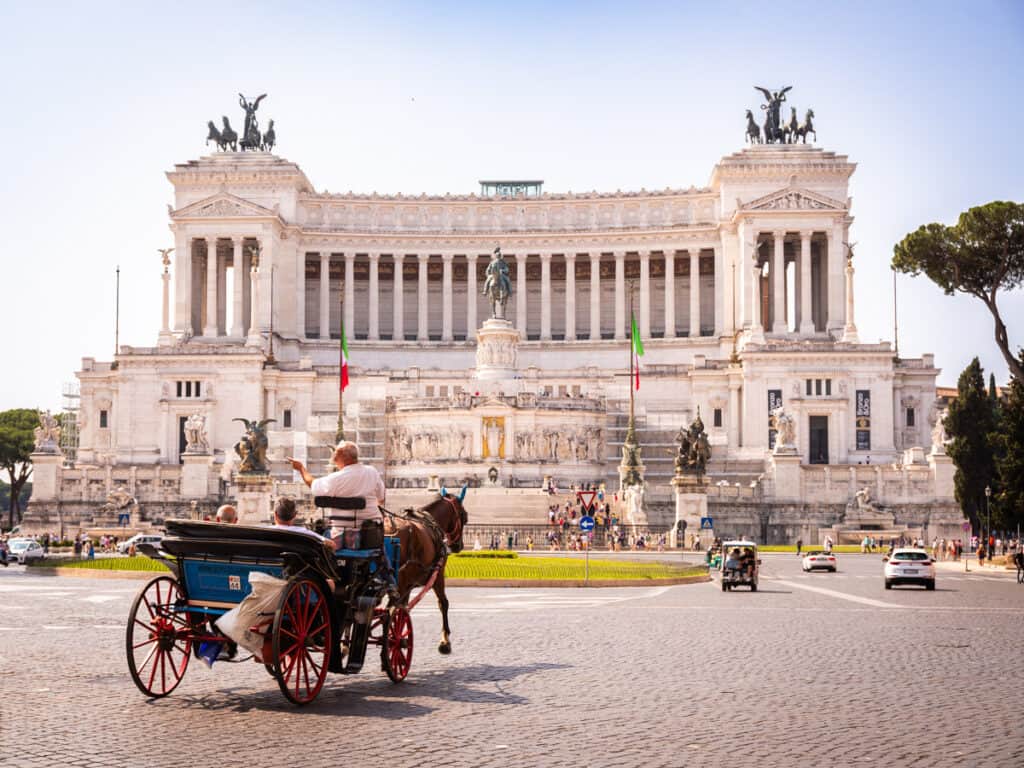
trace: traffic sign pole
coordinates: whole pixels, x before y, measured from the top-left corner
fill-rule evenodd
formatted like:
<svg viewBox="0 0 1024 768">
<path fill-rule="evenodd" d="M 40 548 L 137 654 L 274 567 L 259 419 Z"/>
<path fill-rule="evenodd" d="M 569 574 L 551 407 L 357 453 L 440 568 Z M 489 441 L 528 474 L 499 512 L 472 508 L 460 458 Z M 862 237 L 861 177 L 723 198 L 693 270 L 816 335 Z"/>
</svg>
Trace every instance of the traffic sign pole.
<svg viewBox="0 0 1024 768">
<path fill-rule="evenodd" d="M 595 525 L 595 519 L 589 514 L 581 516 L 578 524 L 581 531 L 584 535 L 585 559 L 585 585 L 589 583 L 589 556 L 591 541 L 591 533 L 594 529 Z M 591 503 L 586 511 L 591 512 L 593 507 Z"/>
</svg>

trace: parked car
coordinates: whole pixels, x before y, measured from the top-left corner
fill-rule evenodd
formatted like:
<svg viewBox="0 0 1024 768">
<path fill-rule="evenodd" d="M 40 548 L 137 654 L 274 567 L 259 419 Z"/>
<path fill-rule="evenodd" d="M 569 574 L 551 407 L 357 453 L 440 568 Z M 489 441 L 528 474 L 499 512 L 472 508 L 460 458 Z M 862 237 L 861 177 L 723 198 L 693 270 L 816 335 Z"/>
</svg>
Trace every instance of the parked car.
<svg viewBox="0 0 1024 768">
<path fill-rule="evenodd" d="M 884 581 L 886 589 L 891 589 L 893 585 L 906 584 L 919 584 L 930 590 L 934 590 L 936 569 L 934 562 L 926 550 L 918 548 L 896 548 L 888 557 L 884 558 Z"/>
<path fill-rule="evenodd" d="M 802 559 L 802 571 L 807 572 L 818 570 L 826 570 L 832 572 L 836 572 L 837 568 L 837 561 L 835 556 L 819 550 L 814 550 L 807 553 Z"/>
<path fill-rule="evenodd" d="M 38 542 L 33 539 L 25 538 L 8 539 L 9 559 L 20 564 L 25 564 L 31 560 L 44 559 L 46 555 L 44 549 Z"/>
<path fill-rule="evenodd" d="M 141 544 L 145 543 L 155 545 L 162 541 L 163 536 L 159 534 L 137 534 L 122 542 L 118 543 L 116 549 L 118 553 L 127 554 L 133 546 L 136 548 Z"/>
</svg>

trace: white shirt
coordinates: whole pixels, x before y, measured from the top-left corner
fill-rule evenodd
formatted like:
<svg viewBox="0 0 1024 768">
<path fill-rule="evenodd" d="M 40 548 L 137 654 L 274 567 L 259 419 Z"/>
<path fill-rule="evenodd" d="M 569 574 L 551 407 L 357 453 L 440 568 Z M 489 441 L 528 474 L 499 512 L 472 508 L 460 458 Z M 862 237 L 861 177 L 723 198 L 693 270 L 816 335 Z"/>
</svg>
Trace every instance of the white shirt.
<svg viewBox="0 0 1024 768">
<path fill-rule="evenodd" d="M 354 514 L 357 522 L 382 519 L 377 507 L 385 503 L 385 488 L 380 475 L 374 467 L 359 463 L 349 465 L 338 471 L 314 480 L 310 488 L 314 496 L 344 497 L 363 497 L 367 502 L 364 510 L 335 510 L 329 513 L 347 517 Z"/>
<path fill-rule="evenodd" d="M 298 525 L 276 524 L 272 526 L 279 530 L 285 530 L 304 534 L 315 537 L 321 540 L 325 540 L 323 536 L 303 526 Z"/>
</svg>

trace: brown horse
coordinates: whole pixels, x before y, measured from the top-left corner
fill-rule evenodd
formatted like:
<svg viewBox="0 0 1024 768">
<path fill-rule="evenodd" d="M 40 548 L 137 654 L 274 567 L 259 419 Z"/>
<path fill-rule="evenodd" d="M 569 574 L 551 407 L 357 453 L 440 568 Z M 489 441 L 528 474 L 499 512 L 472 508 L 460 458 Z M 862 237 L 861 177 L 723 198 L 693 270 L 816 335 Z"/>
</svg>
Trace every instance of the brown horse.
<svg viewBox="0 0 1024 768">
<path fill-rule="evenodd" d="M 416 510 L 407 510 L 402 513 L 386 513 L 385 533 L 398 536 L 401 548 L 401 564 L 398 574 L 398 589 L 401 602 L 407 604 L 414 589 L 426 585 L 433 579 L 433 590 L 437 598 L 442 620 L 442 637 L 438 647 L 440 654 L 451 653 L 450 630 L 448 619 L 449 603 L 445 593 L 445 568 L 448 552 L 459 553 L 463 548 L 463 532 L 468 516 L 462 502 L 466 491 L 465 486 L 459 495 L 453 495 L 443 489 L 436 499 Z"/>
</svg>

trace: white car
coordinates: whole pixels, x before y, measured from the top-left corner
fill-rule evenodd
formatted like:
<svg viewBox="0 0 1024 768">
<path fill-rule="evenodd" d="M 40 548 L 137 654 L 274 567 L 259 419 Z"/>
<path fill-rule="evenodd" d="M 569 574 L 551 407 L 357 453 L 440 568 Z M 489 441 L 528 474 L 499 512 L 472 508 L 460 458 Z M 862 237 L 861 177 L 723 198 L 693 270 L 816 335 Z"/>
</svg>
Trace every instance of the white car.
<svg viewBox="0 0 1024 768">
<path fill-rule="evenodd" d="M 24 538 L 10 539 L 7 543 L 9 552 L 8 557 L 10 560 L 20 564 L 24 564 L 31 560 L 41 559 L 45 559 L 45 552 L 43 548 L 39 543 L 32 539 Z"/>
<path fill-rule="evenodd" d="M 919 584 L 930 590 L 934 590 L 936 570 L 934 562 L 928 552 L 923 549 L 915 548 L 899 548 L 893 550 L 892 554 L 884 559 L 884 581 L 886 589 L 891 589 L 893 585 L 904 584 Z"/>
<path fill-rule="evenodd" d="M 837 568 L 837 561 L 835 555 L 816 550 L 810 551 L 802 558 L 802 571 L 809 572 L 816 570 L 826 570 L 832 572 L 836 572 Z"/>
<path fill-rule="evenodd" d="M 122 554 L 127 554 L 133 545 L 137 548 L 141 544 L 146 543 L 156 545 L 162 541 L 163 536 L 158 534 L 136 534 L 128 539 L 117 544 L 116 551 Z"/>
</svg>

